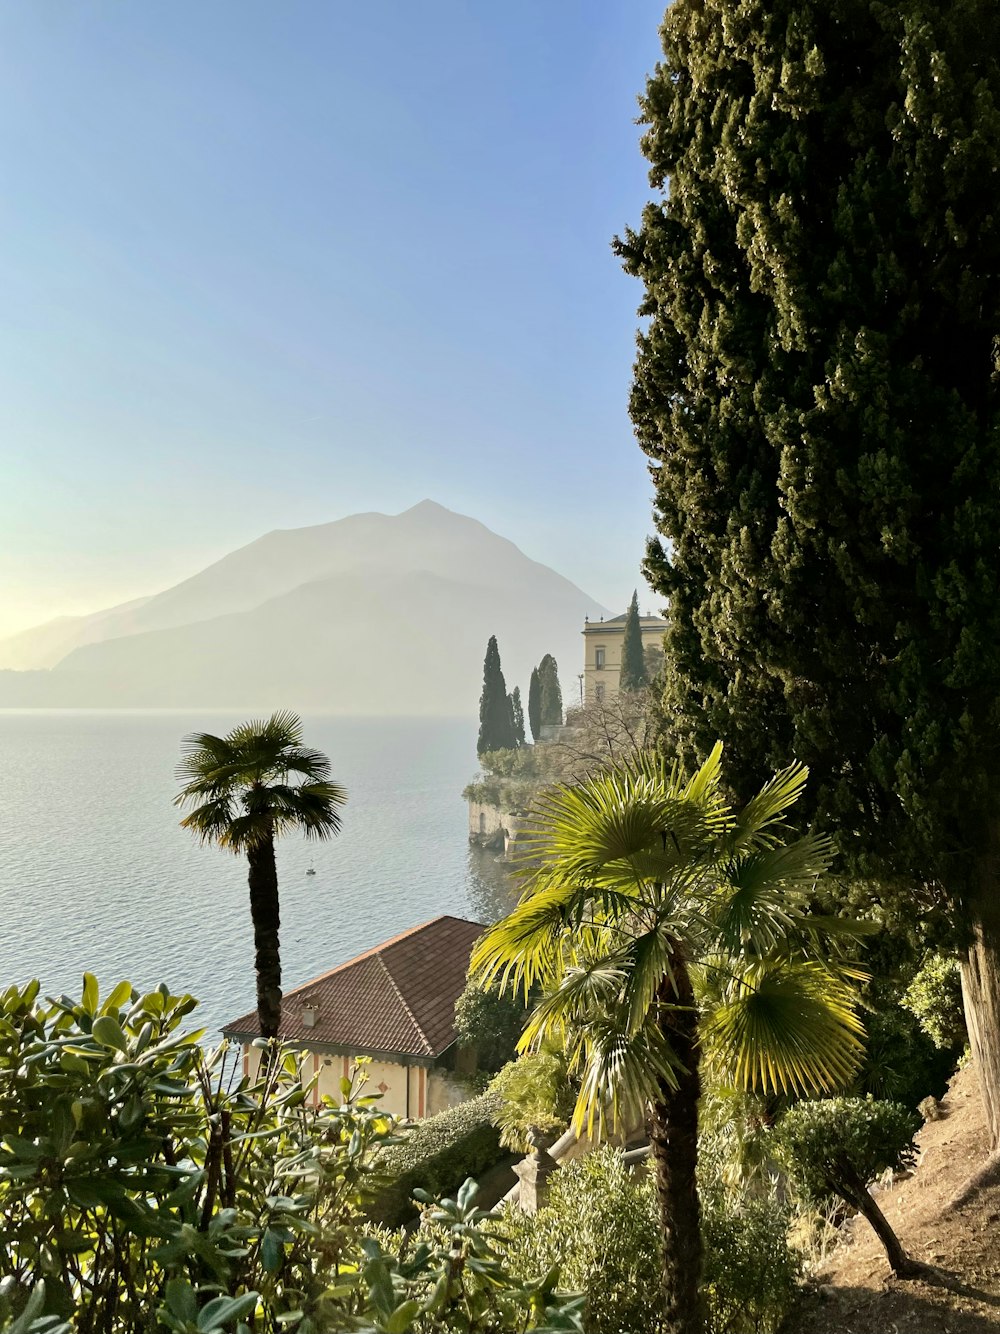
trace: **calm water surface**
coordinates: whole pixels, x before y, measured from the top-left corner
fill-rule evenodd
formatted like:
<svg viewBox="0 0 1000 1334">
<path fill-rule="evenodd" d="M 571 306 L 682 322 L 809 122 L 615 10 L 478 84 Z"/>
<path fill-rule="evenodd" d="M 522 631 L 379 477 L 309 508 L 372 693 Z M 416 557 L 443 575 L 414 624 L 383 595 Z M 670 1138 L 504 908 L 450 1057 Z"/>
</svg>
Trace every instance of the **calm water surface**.
<svg viewBox="0 0 1000 1334">
<path fill-rule="evenodd" d="M 38 976 L 47 994 L 78 993 L 83 969 L 97 973 L 103 991 L 124 977 L 145 990 L 165 980 L 175 991 L 190 991 L 201 999 L 200 1023 L 212 1031 L 255 1004 L 245 861 L 199 844 L 178 826 L 179 812 L 172 806 L 180 739 L 189 730 L 225 731 L 242 717 L 190 712 L 0 711 L 0 987 Z M 349 790 L 342 836 L 326 844 L 289 837 L 278 844 L 284 983 L 287 990 L 399 931 L 443 912 L 491 922 L 514 901 L 505 872 L 491 857 L 469 850 L 462 788 L 475 771 L 476 724 L 467 720 L 367 720 L 318 717 L 304 719 L 306 742 L 330 755 L 334 777 Z"/>
</svg>

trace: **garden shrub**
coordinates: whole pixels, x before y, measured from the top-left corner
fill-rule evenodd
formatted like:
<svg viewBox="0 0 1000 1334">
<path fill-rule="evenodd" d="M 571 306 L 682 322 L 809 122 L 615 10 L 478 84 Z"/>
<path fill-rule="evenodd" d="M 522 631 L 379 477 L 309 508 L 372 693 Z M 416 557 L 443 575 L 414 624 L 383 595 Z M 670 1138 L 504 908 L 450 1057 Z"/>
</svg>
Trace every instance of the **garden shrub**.
<svg viewBox="0 0 1000 1334">
<path fill-rule="evenodd" d="M 496 1230 L 506 1239 L 506 1253 L 515 1274 L 542 1272 L 548 1265 L 559 1264 L 562 1284 L 585 1295 L 584 1327 L 588 1334 L 658 1334 L 661 1324 L 659 1219 L 652 1176 L 645 1166 L 631 1172 L 620 1151 L 607 1146 L 560 1169 L 549 1178 L 549 1196 L 536 1215 L 523 1214 L 516 1206 L 507 1206 Z M 752 1194 L 727 1189 L 718 1171 L 719 1156 L 709 1143 L 700 1174 L 705 1248 L 704 1296 L 706 1305 L 706 1334 L 774 1334 L 794 1302 L 799 1265 L 785 1240 L 789 1211 L 772 1190 Z"/>
<path fill-rule="evenodd" d="M 773 1183 L 765 1190 L 734 1189 L 717 1180 L 706 1182 L 702 1172 L 701 1197 L 704 1250 L 703 1290 L 707 1306 L 707 1334 L 775 1334 L 794 1304 L 802 1265 L 787 1241 L 791 1212 L 789 1204 L 781 1200 Z"/>
<path fill-rule="evenodd" d="M 906 1168 L 914 1159 L 912 1138 L 921 1121 L 918 1115 L 901 1104 L 869 1098 L 842 1097 L 801 1101 L 783 1116 L 776 1131 L 776 1148 L 790 1174 L 795 1189 L 807 1203 L 821 1204 L 835 1194 L 843 1196 L 843 1181 L 859 1179 L 865 1186 L 886 1170 Z"/>
<path fill-rule="evenodd" d="M 966 1043 L 967 1037 L 962 993 L 960 964 L 957 959 L 932 952 L 926 957 L 903 996 L 902 1003 L 917 1019 L 922 1030 L 939 1050 L 952 1051 Z"/>
<path fill-rule="evenodd" d="M 565 1058 L 561 1053 L 542 1050 L 528 1053 L 506 1065 L 489 1084 L 489 1091 L 500 1100 L 494 1121 L 500 1131 L 500 1143 L 511 1150 L 526 1152 L 532 1147 L 529 1136 L 534 1129 L 547 1136 L 557 1134 L 565 1129 L 573 1110 L 576 1097 L 568 1076 Z"/>
<path fill-rule="evenodd" d="M 896 1102 L 914 1108 L 928 1095 L 941 1096 L 954 1069 L 954 1051 L 938 1049 L 914 1014 L 902 1004 L 900 993 L 887 986 L 872 987 L 867 1003 L 869 1010 L 866 1016 L 867 1041 L 864 1060 L 856 1081 L 856 1091 L 862 1095 L 872 1095 L 876 1100 Z"/>
<path fill-rule="evenodd" d="M 258 1083 L 235 1077 L 228 1047 L 210 1054 L 179 1027 L 197 1003 L 164 987 L 143 995 L 124 982 L 102 999 L 95 979 L 87 975 L 81 1000 L 39 1001 L 38 983 L 0 993 L 0 1331 L 6 1334 L 203 1334 L 280 1334 L 311 1334 L 353 1328 L 440 1334 L 459 1329 L 480 1334 L 517 1334 L 533 1328 L 578 1329 L 572 1303 L 555 1293 L 555 1277 L 514 1279 L 483 1235 L 472 1183 L 452 1202 L 427 1208 L 435 1224 L 434 1238 L 406 1253 L 387 1251 L 369 1231 L 362 1209 L 375 1179 L 374 1161 L 394 1130 L 375 1097 L 356 1097 L 345 1083 L 342 1106 L 327 1098 L 315 1107 L 294 1053 L 281 1051 Z"/>
<path fill-rule="evenodd" d="M 366 1207 L 367 1214 L 374 1222 L 393 1228 L 416 1216 L 418 1209 L 412 1202 L 413 1192 L 418 1189 L 433 1195 L 451 1195 L 468 1178 L 477 1178 L 503 1157 L 498 1130 L 494 1122 L 500 1104 L 497 1096 L 488 1092 L 403 1129 L 399 1141 L 388 1146 L 380 1155 L 379 1169 L 386 1182 Z"/>
<path fill-rule="evenodd" d="M 656 1334 L 661 1314 L 659 1232 L 650 1183 L 646 1173 L 631 1174 L 617 1149 L 604 1147 L 556 1171 L 549 1179 L 549 1195 L 535 1215 L 524 1214 L 515 1204 L 506 1206 L 495 1231 L 506 1239 L 505 1251 L 514 1274 L 522 1275 L 541 1272 L 558 1263 L 563 1285 L 586 1296 L 584 1327 L 588 1334 Z"/>
<path fill-rule="evenodd" d="M 478 1070 L 494 1074 L 515 1057 L 517 1044 L 527 1017 L 528 1009 L 520 995 L 500 994 L 494 989 L 482 987 L 470 978 L 455 1006 L 455 1026 L 460 1043 L 475 1050 Z"/>
<path fill-rule="evenodd" d="M 906 1253 L 900 1241 L 868 1190 L 868 1184 L 883 1171 L 910 1166 L 915 1155 L 911 1140 L 921 1118 L 902 1105 L 870 1099 L 840 1098 L 801 1102 L 782 1118 L 776 1140 L 799 1195 L 807 1202 L 821 1203 L 835 1195 L 865 1215 L 882 1244 L 895 1275 L 905 1278 L 922 1276 L 926 1271 Z"/>
</svg>

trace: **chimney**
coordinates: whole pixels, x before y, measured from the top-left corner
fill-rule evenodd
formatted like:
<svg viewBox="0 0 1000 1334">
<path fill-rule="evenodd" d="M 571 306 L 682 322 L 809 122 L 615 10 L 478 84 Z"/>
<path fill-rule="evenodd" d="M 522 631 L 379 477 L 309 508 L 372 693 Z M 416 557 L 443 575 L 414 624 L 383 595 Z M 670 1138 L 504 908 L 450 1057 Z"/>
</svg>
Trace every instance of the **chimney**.
<svg viewBox="0 0 1000 1334">
<path fill-rule="evenodd" d="M 300 1013 L 302 1025 L 307 1028 L 314 1028 L 318 1011 L 318 1007 L 312 1003 L 307 1002 L 302 1004 Z"/>
</svg>

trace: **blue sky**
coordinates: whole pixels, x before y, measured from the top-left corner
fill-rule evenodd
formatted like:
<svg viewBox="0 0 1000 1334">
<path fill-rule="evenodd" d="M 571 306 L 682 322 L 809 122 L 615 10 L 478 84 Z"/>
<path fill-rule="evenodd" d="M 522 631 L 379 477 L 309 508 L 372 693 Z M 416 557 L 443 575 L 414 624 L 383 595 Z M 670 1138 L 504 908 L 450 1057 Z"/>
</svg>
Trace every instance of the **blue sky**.
<svg viewBox="0 0 1000 1334">
<path fill-rule="evenodd" d="M 399 511 L 427 496 L 479 518 L 610 605 L 624 605 L 633 588 L 650 519 L 650 484 L 626 416 L 639 287 L 621 272 L 608 242 L 638 216 L 649 189 L 638 143 L 636 96 L 657 58 L 662 1 L 438 0 L 349 4 L 336 0 L 35 0 L 0 7 L 0 476 L 0 634 L 64 613 L 90 610 L 164 587 L 269 529 L 322 522 L 361 510 Z"/>
</svg>

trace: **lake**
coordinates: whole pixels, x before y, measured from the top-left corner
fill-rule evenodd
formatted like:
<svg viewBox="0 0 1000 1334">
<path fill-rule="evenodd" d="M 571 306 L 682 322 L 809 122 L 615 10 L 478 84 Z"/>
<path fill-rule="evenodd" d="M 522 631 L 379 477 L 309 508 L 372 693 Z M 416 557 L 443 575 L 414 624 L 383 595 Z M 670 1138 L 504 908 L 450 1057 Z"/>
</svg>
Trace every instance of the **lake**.
<svg viewBox="0 0 1000 1334">
<path fill-rule="evenodd" d="M 47 994 L 78 994 L 84 969 L 97 974 L 103 993 L 124 977 L 145 991 L 162 982 L 200 998 L 199 1023 L 214 1035 L 221 1024 L 255 1007 L 253 954 L 245 860 L 199 844 L 179 824 L 180 812 L 172 805 L 182 735 L 194 730 L 220 732 L 243 720 L 241 716 L 190 712 L 9 711 L 0 712 L 0 988 L 38 976 Z M 289 837 L 277 844 L 284 985 L 286 991 L 412 925 L 444 912 L 488 923 L 503 914 L 514 901 L 507 873 L 492 855 L 469 848 L 462 788 L 476 772 L 474 720 L 347 719 L 327 716 L 303 718 L 305 742 L 330 756 L 334 778 L 348 790 L 341 837 L 325 844 Z"/>
</svg>

